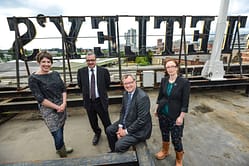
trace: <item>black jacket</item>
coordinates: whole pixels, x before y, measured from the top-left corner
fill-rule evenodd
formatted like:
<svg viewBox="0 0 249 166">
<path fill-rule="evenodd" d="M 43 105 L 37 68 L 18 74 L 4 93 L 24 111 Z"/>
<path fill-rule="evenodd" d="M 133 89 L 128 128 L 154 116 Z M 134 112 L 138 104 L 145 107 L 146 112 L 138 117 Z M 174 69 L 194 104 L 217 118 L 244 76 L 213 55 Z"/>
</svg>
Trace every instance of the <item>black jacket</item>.
<svg viewBox="0 0 249 166">
<path fill-rule="evenodd" d="M 187 113 L 188 111 L 189 100 L 190 90 L 190 84 L 188 80 L 182 77 L 178 76 L 174 84 L 170 95 L 168 97 L 167 92 L 167 86 L 169 82 L 169 77 L 166 77 L 162 78 L 160 86 L 159 94 L 157 100 L 158 107 L 157 110 L 158 114 L 164 108 L 165 104 L 168 104 L 168 114 L 171 119 L 176 120 L 182 111 L 183 112 Z"/>
<path fill-rule="evenodd" d="M 107 91 L 110 85 L 110 76 L 109 71 L 105 68 L 97 66 L 97 85 L 98 91 L 103 108 L 107 111 L 108 111 L 108 107 L 109 101 Z M 84 107 L 87 109 L 89 109 L 90 99 L 90 94 L 89 90 L 90 90 L 89 84 L 89 80 L 88 67 L 84 67 L 80 69 L 79 68 L 77 75 L 78 85 L 81 90 L 82 94 L 83 92 Z"/>
<path fill-rule="evenodd" d="M 152 130 L 152 121 L 150 111 L 150 100 L 148 96 L 142 89 L 138 88 L 137 87 L 133 95 L 131 103 L 129 108 L 129 112 L 126 118 L 126 128 L 128 132 L 128 134 L 133 136 L 138 139 L 143 140 L 150 138 Z M 121 107 L 120 117 L 119 121 L 116 122 L 116 124 L 122 124 L 122 120 L 124 116 L 125 110 L 125 106 L 127 102 L 127 98 L 128 93 L 124 92 L 122 103 L 122 109 Z"/>
</svg>

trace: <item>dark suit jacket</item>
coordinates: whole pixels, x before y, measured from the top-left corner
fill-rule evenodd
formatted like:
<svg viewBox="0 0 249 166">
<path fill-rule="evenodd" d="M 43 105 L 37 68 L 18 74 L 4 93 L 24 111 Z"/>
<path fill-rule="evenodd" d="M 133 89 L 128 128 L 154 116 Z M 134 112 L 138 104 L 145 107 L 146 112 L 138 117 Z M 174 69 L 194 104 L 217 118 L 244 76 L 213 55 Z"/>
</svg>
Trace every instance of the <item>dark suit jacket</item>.
<svg viewBox="0 0 249 166">
<path fill-rule="evenodd" d="M 150 111 L 150 100 L 148 96 L 142 89 L 138 88 L 137 87 L 132 97 L 132 100 L 129 108 L 129 112 L 126 119 L 126 128 L 128 132 L 128 134 L 133 136 L 138 139 L 143 140 L 150 138 L 152 129 L 152 123 Z M 121 107 L 120 117 L 119 121 L 116 122 L 116 124 L 122 124 L 122 121 L 124 116 L 126 103 L 127 103 L 127 98 L 128 93 L 124 92 L 122 103 L 122 109 Z"/>
<path fill-rule="evenodd" d="M 108 70 L 102 67 L 97 66 L 97 86 L 101 102 L 105 111 L 108 111 L 108 107 L 109 101 L 107 91 L 109 87 L 110 83 L 110 75 Z M 79 68 L 77 75 L 78 85 L 83 95 L 84 104 L 84 108 L 89 109 L 90 99 L 90 93 L 89 80 L 88 67 L 84 67 L 80 69 Z"/>
<path fill-rule="evenodd" d="M 168 104 L 168 114 L 171 119 L 176 120 L 176 118 L 181 114 L 179 113 L 183 112 L 187 113 L 188 111 L 189 100 L 190 90 L 190 82 L 182 77 L 178 76 L 174 84 L 170 95 L 168 97 L 167 90 L 168 89 L 166 89 L 169 82 L 169 77 L 166 77 L 162 78 L 160 86 L 159 94 L 157 100 L 158 107 L 157 112 L 160 113 L 160 112 L 163 108 L 165 104 Z"/>
</svg>

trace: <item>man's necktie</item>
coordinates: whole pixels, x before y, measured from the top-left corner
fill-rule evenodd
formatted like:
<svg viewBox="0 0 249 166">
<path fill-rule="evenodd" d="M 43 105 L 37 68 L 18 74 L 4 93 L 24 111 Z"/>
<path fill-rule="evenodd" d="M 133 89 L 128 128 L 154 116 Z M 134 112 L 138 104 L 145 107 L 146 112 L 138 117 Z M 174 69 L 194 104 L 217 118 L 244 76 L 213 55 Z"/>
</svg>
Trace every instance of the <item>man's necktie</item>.
<svg viewBox="0 0 249 166">
<path fill-rule="evenodd" d="M 128 97 L 126 106 L 125 110 L 125 114 L 123 120 L 123 124 L 126 129 L 125 125 L 125 121 L 129 111 L 129 108 L 131 103 L 132 97 L 131 99 L 131 95 L 132 94 L 128 93 Z"/>
<path fill-rule="evenodd" d="M 91 95 L 91 99 L 94 100 L 95 100 L 96 96 L 95 91 L 95 78 L 94 71 L 92 68 L 91 71 L 92 72 L 91 75 L 91 88 L 90 86 L 91 90 L 91 94 L 89 95 Z"/>
</svg>

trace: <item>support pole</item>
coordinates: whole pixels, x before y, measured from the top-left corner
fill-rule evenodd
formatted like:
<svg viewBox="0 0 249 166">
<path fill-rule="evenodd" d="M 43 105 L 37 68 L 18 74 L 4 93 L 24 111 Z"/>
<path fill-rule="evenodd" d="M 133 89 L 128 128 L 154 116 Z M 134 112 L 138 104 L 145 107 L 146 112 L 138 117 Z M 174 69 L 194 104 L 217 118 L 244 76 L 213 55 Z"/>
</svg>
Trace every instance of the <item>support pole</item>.
<svg viewBox="0 0 249 166">
<path fill-rule="evenodd" d="M 221 54 L 222 46 L 226 25 L 228 9 L 229 4 L 229 0 L 221 0 L 219 13 L 217 23 L 214 42 L 211 55 L 210 60 L 206 61 L 201 74 L 202 76 L 207 78 L 211 80 L 220 80 L 224 79 L 225 72 L 224 69 L 223 61 L 220 60 Z"/>
</svg>

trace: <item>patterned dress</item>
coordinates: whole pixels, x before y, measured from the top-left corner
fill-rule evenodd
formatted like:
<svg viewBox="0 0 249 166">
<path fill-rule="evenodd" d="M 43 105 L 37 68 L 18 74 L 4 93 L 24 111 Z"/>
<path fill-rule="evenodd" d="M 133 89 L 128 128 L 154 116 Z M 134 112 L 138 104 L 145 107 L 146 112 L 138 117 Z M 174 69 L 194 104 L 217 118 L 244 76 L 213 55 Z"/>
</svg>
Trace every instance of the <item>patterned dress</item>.
<svg viewBox="0 0 249 166">
<path fill-rule="evenodd" d="M 38 102 L 38 107 L 41 114 L 43 118 L 45 123 L 48 127 L 51 133 L 52 132 L 56 131 L 60 128 L 65 124 L 66 116 L 66 110 L 63 111 L 65 112 L 58 112 L 52 108 L 46 107 L 41 104 L 42 103 L 44 99 L 46 99 L 58 105 L 62 104 L 63 102 L 63 95 L 62 97 L 63 92 L 66 92 L 66 88 L 64 83 L 61 78 L 58 72 L 54 71 L 50 72 L 51 73 L 41 75 L 33 73 L 29 78 L 29 87 L 33 95 Z"/>
</svg>

